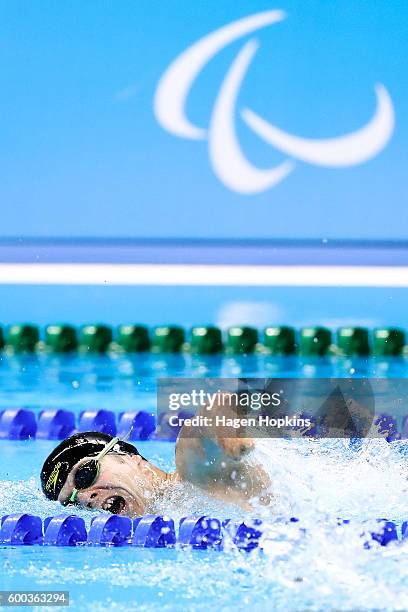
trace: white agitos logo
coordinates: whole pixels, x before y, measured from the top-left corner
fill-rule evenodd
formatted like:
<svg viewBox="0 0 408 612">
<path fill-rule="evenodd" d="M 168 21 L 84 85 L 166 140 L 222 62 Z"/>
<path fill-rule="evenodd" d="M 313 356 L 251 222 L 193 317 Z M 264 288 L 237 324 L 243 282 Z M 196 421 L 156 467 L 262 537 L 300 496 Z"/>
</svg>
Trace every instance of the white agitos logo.
<svg viewBox="0 0 408 612">
<path fill-rule="evenodd" d="M 286 16 L 282 10 L 263 12 L 241 19 L 205 36 L 179 55 L 166 71 L 159 82 L 155 97 L 154 106 L 156 118 L 163 128 L 176 136 L 193 140 L 208 140 L 210 162 L 217 177 L 230 189 L 241 194 L 255 194 L 272 187 L 287 177 L 296 167 L 295 159 L 322 167 L 340 168 L 363 163 L 376 155 L 385 147 L 391 136 L 394 128 L 394 112 L 392 102 L 386 88 L 380 84 L 375 85 L 376 99 L 376 109 L 370 121 L 360 129 L 340 137 L 323 139 L 306 139 L 284 132 L 248 108 L 240 110 L 241 119 L 262 139 L 290 158 L 267 170 L 257 168 L 246 159 L 239 145 L 234 125 L 237 97 L 243 80 L 257 49 L 257 41 L 252 39 L 245 43 L 230 67 L 222 84 L 214 105 L 208 128 L 204 129 L 192 124 L 187 118 L 185 109 L 187 96 L 194 81 L 205 66 L 220 50 L 233 41 L 266 26 L 283 20 Z"/>
</svg>

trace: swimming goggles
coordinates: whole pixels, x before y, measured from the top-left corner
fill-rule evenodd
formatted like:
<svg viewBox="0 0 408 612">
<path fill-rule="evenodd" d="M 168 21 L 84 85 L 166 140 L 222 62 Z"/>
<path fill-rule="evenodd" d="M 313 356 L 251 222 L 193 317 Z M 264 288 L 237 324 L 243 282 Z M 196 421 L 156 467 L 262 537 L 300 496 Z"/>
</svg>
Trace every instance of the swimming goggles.
<svg viewBox="0 0 408 612">
<path fill-rule="evenodd" d="M 79 491 L 91 487 L 98 479 L 100 471 L 100 462 L 112 449 L 119 441 L 125 442 L 130 436 L 132 429 L 132 427 L 124 438 L 115 437 L 110 441 L 107 444 L 98 455 L 79 466 L 75 473 L 74 480 L 74 488 L 71 495 L 63 504 L 65 506 L 72 504 L 78 504 L 78 500 L 77 498 Z"/>
</svg>

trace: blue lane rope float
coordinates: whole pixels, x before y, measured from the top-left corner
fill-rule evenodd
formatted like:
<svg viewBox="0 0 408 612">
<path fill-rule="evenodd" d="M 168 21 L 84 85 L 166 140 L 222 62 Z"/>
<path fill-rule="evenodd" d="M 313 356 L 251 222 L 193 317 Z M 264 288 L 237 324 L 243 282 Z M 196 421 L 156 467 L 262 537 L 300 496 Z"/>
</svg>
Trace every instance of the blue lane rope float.
<svg viewBox="0 0 408 612">
<path fill-rule="evenodd" d="M 148 515 L 147 516 L 135 518 L 133 522 L 133 535 L 131 541 L 132 546 L 152 548 L 161 548 L 173 546 L 177 543 L 174 520 L 168 517 Z"/>
<path fill-rule="evenodd" d="M 392 442 L 396 440 L 401 439 L 401 435 L 398 431 L 398 427 L 396 418 L 392 416 L 382 413 L 375 418 L 374 423 L 377 426 L 379 434 L 383 435 L 388 442 Z"/>
<path fill-rule="evenodd" d="M 78 431 L 97 431 L 114 436 L 116 435 L 116 428 L 115 415 L 112 411 L 106 410 L 100 410 L 96 411 L 90 410 L 82 411 L 79 416 Z"/>
<path fill-rule="evenodd" d="M 160 414 L 158 420 L 157 427 L 152 437 L 159 440 L 175 441 L 178 435 L 181 428 L 179 424 L 171 424 L 171 417 L 174 417 L 174 413 L 167 413 L 165 412 Z M 182 410 L 177 412 L 178 420 L 177 418 L 178 423 L 182 423 L 184 419 L 189 419 L 193 417 L 194 413 L 187 411 Z"/>
<path fill-rule="evenodd" d="M 130 411 L 126 412 L 120 412 L 117 429 L 117 435 L 122 438 L 130 432 L 129 440 L 146 440 L 150 438 L 155 431 L 156 427 L 156 420 L 153 414 L 143 411 L 134 412 Z"/>
<path fill-rule="evenodd" d="M 88 529 L 83 518 L 73 515 L 60 515 L 47 518 L 43 520 L 38 516 L 27 514 L 11 514 L 0 517 L 0 546 L 83 546 L 116 547 L 169 548 L 177 546 L 177 548 L 227 550 L 234 548 L 248 552 L 255 549 L 262 549 L 264 532 L 262 520 L 256 519 L 247 521 L 225 520 L 207 516 L 191 516 L 182 518 L 177 529 L 174 520 L 169 517 L 157 515 L 148 515 L 132 519 L 121 516 L 104 514 L 93 518 Z M 408 522 L 396 522 L 383 519 L 377 519 L 378 529 L 374 529 L 371 521 L 369 527 L 361 535 L 364 540 L 364 548 L 371 548 L 376 545 L 385 546 L 392 542 L 397 543 L 408 538 Z M 283 524 L 300 523 L 296 518 L 285 519 L 281 518 L 275 520 Z M 352 521 L 339 519 L 338 525 L 351 524 Z M 299 528 L 304 535 L 308 529 Z"/>
<path fill-rule="evenodd" d="M 169 423 L 170 413 L 162 413 L 159 417 L 156 427 L 156 420 L 153 414 L 146 411 L 132 411 L 120 412 L 117 418 L 113 411 L 107 410 L 89 410 L 81 411 L 77 420 L 74 412 L 61 409 L 46 409 L 41 411 L 36 415 L 33 411 L 23 408 L 10 408 L 0 412 L 0 439 L 17 440 L 37 439 L 56 440 L 62 440 L 76 432 L 87 431 L 98 431 L 106 434 L 124 436 L 132 428 L 129 440 L 146 440 L 151 439 L 158 440 L 175 441 L 181 427 Z M 378 434 L 389 442 L 408 438 L 408 414 L 403 418 L 401 432 L 399 432 L 396 417 L 383 413 L 375 417 L 374 424 L 377 428 Z M 299 433 L 304 437 L 317 435 L 317 424 L 314 416 L 301 413 L 300 418 L 308 418 L 314 423 L 312 427 Z M 182 411 L 178 413 L 179 421 L 194 416 L 190 412 Z"/>
<path fill-rule="evenodd" d="M 213 548 L 220 549 L 223 537 L 222 530 L 222 523 L 219 519 L 203 516 L 201 517 L 185 517 L 180 520 L 179 528 L 178 541 L 180 544 L 200 549 Z"/>
<path fill-rule="evenodd" d="M 37 431 L 37 424 L 34 412 L 23 409 L 8 409 L 0 412 L 0 439 L 22 440 L 25 439 L 34 438 Z"/>
<path fill-rule="evenodd" d="M 85 524 L 85 521 L 79 517 L 71 515 L 62 515 L 60 516 L 48 517 L 43 522 L 43 535 L 42 544 L 46 546 L 75 546 L 78 544 L 84 544 L 88 539 L 88 535 Z"/>
<path fill-rule="evenodd" d="M 47 409 L 39 412 L 37 423 L 36 438 L 39 439 L 60 440 L 69 437 L 75 429 L 75 416 L 73 412 L 65 410 L 52 410 Z"/>
<path fill-rule="evenodd" d="M 128 545 L 130 541 L 132 533 L 132 521 L 130 518 L 113 515 L 106 517 L 105 514 L 92 519 L 88 535 L 87 543 L 96 546 L 121 546 Z"/>
</svg>

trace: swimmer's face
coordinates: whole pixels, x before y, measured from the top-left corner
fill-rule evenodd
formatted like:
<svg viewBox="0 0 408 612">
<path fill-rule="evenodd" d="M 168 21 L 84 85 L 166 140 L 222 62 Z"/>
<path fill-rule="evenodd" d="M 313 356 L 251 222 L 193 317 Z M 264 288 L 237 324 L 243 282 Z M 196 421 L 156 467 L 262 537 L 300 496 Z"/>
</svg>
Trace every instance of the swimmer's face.
<svg viewBox="0 0 408 612">
<path fill-rule="evenodd" d="M 112 453 L 107 455 L 101 460 L 98 478 L 93 485 L 86 489 L 79 490 L 77 497 L 78 503 L 84 507 L 102 509 L 117 514 L 129 516 L 139 516 L 144 514 L 154 494 L 159 478 L 156 469 L 139 455 L 121 455 Z M 91 458 L 84 458 L 76 464 L 70 473 L 59 495 L 58 499 L 62 504 L 69 499 L 75 486 L 74 481 L 76 470 Z"/>
</svg>

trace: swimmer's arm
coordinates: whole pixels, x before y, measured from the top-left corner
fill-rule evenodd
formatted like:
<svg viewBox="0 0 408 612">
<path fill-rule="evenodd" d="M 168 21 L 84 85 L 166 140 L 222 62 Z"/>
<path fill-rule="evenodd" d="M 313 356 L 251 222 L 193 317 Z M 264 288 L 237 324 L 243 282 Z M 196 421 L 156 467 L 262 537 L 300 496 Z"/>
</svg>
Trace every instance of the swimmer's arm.
<svg viewBox="0 0 408 612">
<path fill-rule="evenodd" d="M 242 437 L 244 432 L 230 427 L 223 427 L 214 425 L 197 428 L 192 432 L 191 428 L 183 427 L 179 435 L 176 445 L 176 465 L 178 474 L 181 478 L 203 487 L 213 486 L 225 480 L 230 480 L 231 471 L 239 469 L 243 458 L 254 446 L 254 442 L 252 438 Z M 222 415 L 228 418 L 237 418 L 237 413 L 230 406 L 215 406 L 211 415 Z M 204 407 L 199 410 L 197 414 L 203 416 L 209 416 L 208 410 Z"/>
<path fill-rule="evenodd" d="M 250 500 L 257 498 L 259 503 L 265 505 L 270 505 L 272 498 L 268 491 L 271 483 L 268 475 L 261 466 L 250 466 L 243 460 L 245 456 L 252 447 L 253 440 L 223 438 L 219 440 L 207 437 L 197 438 L 186 437 L 182 431 L 176 443 L 176 475 L 180 480 L 189 481 L 220 500 L 241 506 L 245 511 L 250 508 Z"/>
</svg>

